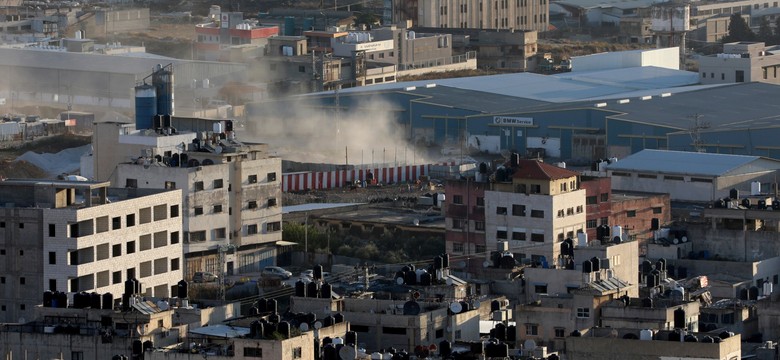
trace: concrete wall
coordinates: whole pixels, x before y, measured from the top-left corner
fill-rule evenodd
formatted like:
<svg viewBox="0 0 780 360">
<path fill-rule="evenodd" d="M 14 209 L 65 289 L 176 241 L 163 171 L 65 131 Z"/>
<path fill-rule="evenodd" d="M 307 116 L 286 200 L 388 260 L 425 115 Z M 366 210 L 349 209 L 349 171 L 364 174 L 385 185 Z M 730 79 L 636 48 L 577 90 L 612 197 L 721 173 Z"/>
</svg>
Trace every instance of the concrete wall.
<svg viewBox="0 0 780 360">
<path fill-rule="evenodd" d="M 40 209 L 30 208 L 0 208 L 0 249 L 3 253 L 0 257 L 0 279 L 4 280 L 0 287 L 0 322 L 17 322 L 22 318 L 32 321 L 33 307 L 42 302 L 42 293 L 49 283 L 44 284 L 43 265 L 47 258 L 43 250 L 44 235 L 43 214 Z M 21 283 L 24 278 L 24 284 Z"/>
<path fill-rule="evenodd" d="M 622 68 L 646 66 L 653 66 L 677 70 L 679 69 L 679 47 L 668 48 L 636 51 L 628 51 L 608 53 L 604 53 L 573 57 L 572 60 L 572 71 L 577 72 L 603 70 Z"/>
<path fill-rule="evenodd" d="M 722 343 L 708 343 L 672 342 L 659 340 L 645 341 L 606 337 L 566 337 L 566 352 L 569 359 L 615 360 L 628 358 L 640 360 L 647 360 L 665 358 L 709 359 L 726 360 L 736 360 L 741 358 L 741 339 L 739 335 L 725 339 Z"/>
</svg>

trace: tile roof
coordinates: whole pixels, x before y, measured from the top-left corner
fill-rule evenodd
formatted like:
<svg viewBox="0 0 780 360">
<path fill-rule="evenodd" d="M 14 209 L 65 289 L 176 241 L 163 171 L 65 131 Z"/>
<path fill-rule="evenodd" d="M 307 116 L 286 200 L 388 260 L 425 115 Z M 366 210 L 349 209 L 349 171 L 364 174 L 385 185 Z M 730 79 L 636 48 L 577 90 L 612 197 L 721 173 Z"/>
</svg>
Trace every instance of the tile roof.
<svg viewBox="0 0 780 360">
<path fill-rule="evenodd" d="M 550 180 L 554 180 L 578 176 L 579 173 L 556 166 L 548 164 L 535 160 L 520 159 L 518 164 L 512 176 L 513 178 L 522 179 Z"/>
</svg>

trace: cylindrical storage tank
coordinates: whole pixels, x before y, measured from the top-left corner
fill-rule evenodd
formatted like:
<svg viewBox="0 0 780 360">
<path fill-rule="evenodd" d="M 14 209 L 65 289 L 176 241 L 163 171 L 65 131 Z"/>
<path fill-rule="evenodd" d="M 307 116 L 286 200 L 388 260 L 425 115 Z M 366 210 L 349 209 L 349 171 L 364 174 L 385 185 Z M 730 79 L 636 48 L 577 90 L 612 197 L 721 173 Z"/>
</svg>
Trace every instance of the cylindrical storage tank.
<svg viewBox="0 0 780 360">
<path fill-rule="evenodd" d="M 652 330 L 646 329 L 644 329 L 640 331 L 640 334 L 639 339 L 642 340 L 652 340 L 653 336 L 653 334 Z"/>
<path fill-rule="evenodd" d="M 250 330 L 249 337 L 253 339 L 257 339 L 262 332 L 263 331 L 259 331 L 260 327 L 262 326 L 260 322 L 261 321 L 255 320 L 250 323 Z"/>
<path fill-rule="evenodd" d="M 303 31 L 313 31 L 314 29 L 314 18 L 305 18 L 303 22 Z"/>
<path fill-rule="evenodd" d="M 657 279 L 655 275 L 651 274 L 648 274 L 646 278 L 646 286 L 651 288 L 656 286 Z"/>
<path fill-rule="evenodd" d="M 102 299 L 101 295 L 95 292 L 94 292 L 89 295 L 89 306 L 93 309 L 101 309 L 102 305 Z"/>
<path fill-rule="evenodd" d="M 285 340 L 290 338 L 291 330 L 290 323 L 289 323 L 285 321 L 282 321 L 278 323 L 277 328 L 277 332 L 281 334 Z"/>
<path fill-rule="evenodd" d="M 761 182 L 759 181 L 754 181 L 752 182 L 751 183 L 751 195 L 760 195 L 761 193 Z"/>
<path fill-rule="evenodd" d="M 266 312 L 267 301 L 268 300 L 264 298 L 260 298 L 257 302 L 256 300 L 256 306 L 259 312 L 261 313 Z"/>
<path fill-rule="evenodd" d="M 652 308 L 653 306 L 653 299 L 649 297 L 642 299 L 642 306 L 646 308 Z"/>
<path fill-rule="evenodd" d="M 427 270 L 423 269 L 417 269 L 416 271 L 415 269 L 416 281 L 418 284 L 421 283 L 422 277 L 425 274 L 427 274 Z"/>
<path fill-rule="evenodd" d="M 758 287 L 754 286 L 753 286 L 749 288 L 748 293 L 748 300 L 757 300 L 757 296 L 758 298 L 759 291 Z"/>
<path fill-rule="evenodd" d="M 600 259 L 596 257 L 593 257 L 591 260 L 592 271 L 595 272 L 601 271 L 600 270 Z"/>
<path fill-rule="evenodd" d="M 274 324 L 279 324 L 277 323 L 281 322 L 281 316 L 277 313 L 273 313 L 269 315 L 268 318 L 269 323 Z"/>
<path fill-rule="evenodd" d="M 334 315 L 334 324 L 343 323 L 345 320 L 344 315 L 340 313 L 338 313 Z"/>
<path fill-rule="evenodd" d="M 685 335 L 684 340 L 684 342 L 699 342 L 699 339 L 695 336 L 691 334 L 687 334 L 689 335 Z"/>
<path fill-rule="evenodd" d="M 515 342 L 517 339 L 517 329 L 515 325 L 508 325 L 506 329 L 506 341 L 511 342 Z"/>
<path fill-rule="evenodd" d="M 143 354 L 143 344 L 141 340 L 133 340 L 132 345 L 132 355 L 139 355 L 139 356 Z"/>
<path fill-rule="evenodd" d="M 681 334 L 677 331 L 673 331 L 668 334 L 668 341 L 679 342 L 681 341 Z"/>
<path fill-rule="evenodd" d="M 287 16 L 284 20 L 284 35 L 287 36 L 295 36 L 295 18 L 291 16 Z"/>
<path fill-rule="evenodd" d="M 263 325 L 262 330 L 263 328 L 262 336 L 265 338 L 273 338 L 273 334 L 276 329 L 276 325 L 268 322 L 264 322 L 260 321 Z"/>
<path fill-rule="evenodd" d="M 135 284 L 133 280 L 134 279 L 129 279 L 124 282 L 124 293 L 130 295 L 135 294 Z"/>
<path fill-rule="evenodd" d="M 336 345 L 343 345 L 344 343 L 344 339 L 340 337 L 336 337 L 332 339 L 333 344 Z"/>
<path fill-rule="evenodd" d="M 502 323 L 498 323 L 495 327 L 495 336 L 498 340 L 502 341 L 506 341 L 507 330 L 506 326 Z"/>
<path fill-rule="evenodd" d="M 612 235 L 616 237 L 623 237 L 622 226 L 617 225 L 612 227 Z"/>
<path fill-rule="evenodd" d="M 188 282 L 184 280 L 182 280 L 177 283 L 177 295 L 180 299 L 184 299 L 188 298 Z"/>
<path fill-rule="evenodd" d="M 313 268 L 313 277 L 315 280 L 319 280 L 323 279 L 323 267 L 320 265 L 315 265 Z"/>
<path fill-rule="evenodd" d="M 652 262 L 648 260 L 644 260 L 642 263 L 642 274 L 648 274 L 653 270 L 653 266 Z"/>
<path fill-rule="evenodd" d="M 156 89 L 153 85 L 143 84 L 135 87 L 135 122 L 137 130 L 148 129 L 153 129 L 153 119 L 156 114 L 157 116 L 157 94 Z"/>
<path fill-rule="evenodd" d="M 434 259 L 434 268 L 435 270 L 442 269 L 443 267 L 443 261 L 441 256 L 436 256 Z"/>
<path fill-rule="evenodd" d="M 300 297 L 306 297 L 306 288 L 307 290 L 306 284 L 302 280 L 298 280 L 295 284 L 295 296 Z"/>
<path fill-rule="evenodd" d="M 173 85 L 174 81 L 174 76 L 172 70 L 172 65 L 163 67 L 158 65 L 152 76 L 152 85 L 156 88 L 157 110 L 157 114 L 166 115 L 175 115 L 174 108 L 174 89 Z"/>
<path fill-rule="evenodd" d="M 687 328 L 686 327 L 686 314 L 684 309 L 681 308 L 677 308 L 673 313 L 674 324 L 674 328 L 681 329 Z"/>
<path fill-rule="evenodd" d="M 431 273 L 425 272 L 426 273 L 422 274 L 420 281 L 420 285 L 423 286 L 429 286 L 431 285 L 433 281 L 433 277 Z"/>
<path fill-rule="evenodd" d="M 318 298 L 319 296 L 319 285 L 317 282 L 313 281 L 307 284 L 307 296 L 313 298 Z"/>
<path fill-rule="evenodd" d="M 449 268 L 450 264 L 450 261 L 449 254 L 446 253 L 441 255 L 442 257 L 442 267 L 445 268 Z"/>
<path fill-rule="evenodd" d="M 405 281 L 405 284 L 410 285 L 416 285 L 416 275 L 415 271 L 411 270 L 411 271 L 406 272 L 404 277 Z"/>
<path fill-rule="evenodd" d="M 324 318 L 323 317 L 322 323 L 323 321 L 323 326 L 326 327 L 332 326 L 335 322 L 335 321 L 334 317 L 329 315 Z"/>
<path fill-rule="evenodd" d="M 735 188 L 731 188 L 729 192 L 729 198 L 732 199 L 739 199 L 739 190 Z"/>
<path fill-rule="evenodd" d="M 274 299 L 268 299 L 266 302 L 266 306 L 265 311 L 268 312 L 276 313 L 278 310 L 277 305 L 277 301 Z"/>
<path fill-rule="evenodd" d="M 660 258 L 656 263 L 656 269 L 660 271 L 665 271 L 666 269 L 666 261 L 664 258 Z"/>
<path fill-rule="evenodd" d="M 130 280 L 133 282 L 134 286 L 134 294 L 140 294 L 142 293 L 141 288 L 141 283 L 139 279 L 134 278 Z"/>
<path fill-rule="evenodd" d="M 102 309 L 109 310 L 113 309 L 113 302 L 114 298 L 112 293 L 106 293 L 102 295 Z"/>
<path fill-rule="evenodd" d="M 218 121 L 217 121 L 212 124 L 212 129 L 215 134 L 220 134 L 224 132 L 223 130 L 223 126 L 222 122 Z"/>
<path fill-rule="evenodd" d="M 346 332 L 344 340 L 346 345 L 357 345 L 357 333 L 354 331 L 349 331 L 347 332 Z"/>
<path fill-rule="evenodd" d="M 322 349 L 323 349 L 323 360 L 339 360 L 338 354 L 336 349 L 334 345 L 331 343 L 327 344 L 325 344 Z"/>
<path fill-rule="evenodd" d="M 321 285 L 320 292 L 320 297 L 323 298 L 327 299 L 331 298 L 332 294 L 332 285 L 326 282 Z"/>
<path fill-rule="evenodd" d="M 52 299 L 54 294 L 50 291 L 48 290 L 43 293 L 43 306 L 46 307 L 52 307 Z"/>
<path fill-rule="evenodd" d="M 585 260 L 582 265 L 582 272 L 585 273 L 591 273 L 592 271 L 592 262 L 588 260 Z"/>
</svg>

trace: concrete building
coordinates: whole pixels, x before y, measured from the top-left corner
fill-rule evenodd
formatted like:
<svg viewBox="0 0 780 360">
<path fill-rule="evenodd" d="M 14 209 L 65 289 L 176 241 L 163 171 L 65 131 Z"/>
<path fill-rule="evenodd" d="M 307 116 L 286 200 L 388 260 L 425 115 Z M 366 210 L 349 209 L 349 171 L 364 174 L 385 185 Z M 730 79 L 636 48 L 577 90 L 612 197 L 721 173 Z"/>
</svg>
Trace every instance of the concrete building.
<svg viewBox="0 0 780 360">
<path fill-rule="evenodd" d="M 93 10 L 86 11 L 79 13 L 71 23 L 65 28 L 61 30 L 61 36 L 66 37 L 77 37 L 76 32 L 80 31 L 81 37 L 109 37 L 114 34 L 148 30 L 150 26 L 150 12 L 149 8 L 128 8 L 122 9 L 110 8 L 102 9 L 98 8 Z"/>
<path fill-rule="evenodd" d="M 648 149 L 639 152 L 607 166 L 607 173 L 612 179 L 612 188 L 616 190 L 629 190 L 659 193 L 669 193 L 670 199 L 677 201 L 710 202 L 729 196 L 730 189 L 749 191 L 755 182 L 771 183 L 780 165 L 780 161 L 756 156 L 717 154 L 655 150 Z"/>
<path fill-rule="evenodd" d="M 233 121 L 184 118 L 171 119 L 171 125 L 177 133 L 159 132 L 148 129 L 133 130 L 133 125 L 110 123 L 97 123 L 93 137 L 93 177 L 100 179 L 112 179 L 125 188 L 152 189 L 181 189 L 183 231 L 181 237 L 186 256 L 185 273 L 189 279 L 196 271 L 225 272 L 229 274 L 261 271 L 264 266 L 274 264 L 277 244 L 281 241 L 281 159 L 271 155 L 266 144 L 245 144 L 224 135 L 232 132 Z"/>
<path fill-rule="evenodd" d="M 723 45 L 723 53 L 699 57 L 699 70 L 702 84 L 709 84 L 743 82 L 762 82 L 776 84 L 780 84 L 780 78 L 778 73 L 780 68 L 780 51 L 765 46 L 763 42 L 739 42 L 735 43 L 728 43 Z"/>
<path fill-rule="evenodd" d="M 530 30 L 523 31 L 511 29 L 493 30 L 486 30 L 474 28 L 428 28 L 416 27 L 412 30 L 420 32 L 435 32 L 451 34 L 455 52 L 459 54 L 467 54 L 472 51 L 476 53 L 478 68 L 503 69 L 517 71 L 528 71 L 536 68 L 537 42 L 538 32 Z"/>
<path fill-rule="evenodd" d="M 183 252 L 180 237 L 182 231 L 181 202 L 181 190 L 108 189 L 108 182 L 86 182 L 23 180 L 7 180 L 0 182 L 0 197 L 8 204 L 0 214 L 0 267 L 2 271 L 1 314 L 4 322 L 20 322 L 32 318 L 34 306 L 41 303 L 41 295 L 45 290 L 60 291 L 72 293 L 83 291 L 120 294 L 125 280 L 135 278 L 141 280 L 143 293 L 147 296 L 168 297 L 172 286 L 182 279 Z"/>
<path fill-rule="evenodd" d="M 602 328 L 593 328 L 582 332 L 581 336 L 570 336 L 565 339 L 566 354 L 568 358 L 589 360 L 604 359 L 614 360 L 628 358 L 642 360 L 658 359 L 660 357 L 694 357 L 698 359 L 729 360 L 736 360 L 741 358 L 741 339 L 739 335 L 729 337 L 718 342 L 710 341 L 701 341 L 708 335 L 700 333 L 695 335 L 700 342 L 667 341 L 671 333 L 666 331 L 654 333 L 646 341 L 639 340 L 638 331 L 633 329 L 629 330 Z M 714 340 L 714 335 L 710 335 L 710 340 Z"/>
<path fill-rule="evenodd" d="M 241 12 L 220 12 L 214 12 L 207 22 L 195 26 L 196 41 L 194 45 L 195 58 L 199 60 L 211 61 L 244 62 L 262 56 L 268 43 L 268 38 L 279 34 L 279 27 L 274 25 L 262 25 L 256 20 L 245 20 Z"/>
<path fill-rule="evenodd" d="M 494 30 L 505 29 L 530 30 L 541 32 L 547 31 L 549 23 L 548 15 L 549 7 L 547 0 L 530 1 L 524 0 L 509 1 L 505 0 L 498 0 L 482 1 L 472 0 L 461 2 L 450 0 L 422 1 L 416 0 L 392 0 L 392 15 L 394 23 L 411 20 L 414 26 L 437 28 L 470 28 Z"/>
</svg>

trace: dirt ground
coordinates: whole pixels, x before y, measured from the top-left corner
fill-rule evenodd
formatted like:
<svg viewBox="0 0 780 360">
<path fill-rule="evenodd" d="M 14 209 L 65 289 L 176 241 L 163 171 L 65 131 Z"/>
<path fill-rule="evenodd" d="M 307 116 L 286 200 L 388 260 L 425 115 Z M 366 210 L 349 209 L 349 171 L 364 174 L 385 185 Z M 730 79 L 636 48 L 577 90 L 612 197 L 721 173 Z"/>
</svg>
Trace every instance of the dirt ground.
<svg viewBox="0 0 780 360">
<path fill-rule="evenodd" d="M 65 135 L 59 135 L 57 136 L 44 137 L 31 141 L 21 142 L 23 141 L 3 142 L 0 146 L 0 178 L 45 178 L 49 176 L 42 170 L 31 164 L 24 161 L 13 161 L 19 156 L 28 151 L 33 151 L 39 153 L 56 153 L 65 149 L 82 146 L 91 143 L 91 136 Z"/>
</svg>

